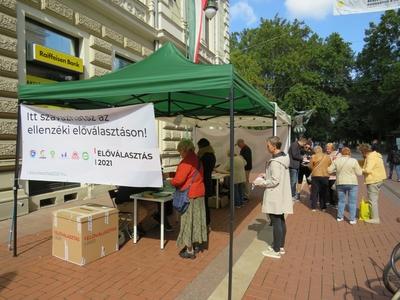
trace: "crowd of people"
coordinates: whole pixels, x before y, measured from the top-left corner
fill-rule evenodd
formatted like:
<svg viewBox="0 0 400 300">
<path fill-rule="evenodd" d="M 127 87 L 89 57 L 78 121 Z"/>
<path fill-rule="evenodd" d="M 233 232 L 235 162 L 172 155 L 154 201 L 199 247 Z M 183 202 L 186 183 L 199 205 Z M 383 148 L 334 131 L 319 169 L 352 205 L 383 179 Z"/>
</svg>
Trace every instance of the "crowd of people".
<svg viewBox="0 0 400 300">
<path fill-rule="evenodd" d="M 311 140 L 300 138 L 290 145 L 288 153 L 281 151 L 282 143 L 278 137 L 274 136 L 266 139 L 266 149 L 273 157 L 267 162 L 265 173 L 260 174 L 252 184 L 265 189 L 262 206 L 262 212 L 267 214 L 273 228 L 273 244 L 262 253 L 266 256 L 278 258 L 285 254 L 285 242 L 286 230 L 285 215 L 293 213 L 293 204 L 300 200 L 301 185 L 305 179 L 310 188 L 310 208 L 314 213 L 318 208 L 324 212 L 329 206 L 337 208 L 337 222 L 343 222 L 346 202 L 349 208 L 349 223 L 353 225 L 357 223 L 356 217 L 358 198 L 358 176 L 364 175 L 368 198 L 372 208 L 371 218 L 365 222 L 376 224 L 380 223 L 378 202 L 380 190 L 383 180 L 387 178 L 382 156 L 375 147 L 367 144 L 361 144 L 358 148 L 364 159 L 362 163 L 356 159 L 352 157 L 351 149 L 340 144 L 338 150 L 333 143 L 327 143 L 323 149 L 320 145 L 315 146 Z M 177 168 L 175 175 L 169 182 L 179 190 L 188 190 L 189 204 L 188 209 L 180 215 L 180 229 L 177 241 L 178 246 L 183 248 L 179 254 L 182 258 L 195 259 L 197 251 L 201 251 L 207 246 L 208 234 L 210 227 L 210 218 L 209 199 L 213 194 L 212 172 L 216 170 L 223 173 L 229 173 L 231 167 L 234 171 L 234 206 L 240 208 L 248 201 L 249 193 L 249 174 L 252 168 L 252 155 L 251 150 L 245 143 L 243 139 L 239 139 L 236 144 L 240 150 L 240 154 L 234 154 L 232 167 L 229 158 L 224 168 L 216 168 L 216 159 L 214 150 L 207 139 L 203 138 L 197 142 L 198 149 L 197 154 L 193 142 L 189 140 L 182 140 L 178 145 L 177 149 L 182 159 Z M 396 170 L 398 181 L 400 170 L 400 151 L 394 148 L 387 158 L 392 170 Z M 226 156 L 231 157 L 229 150 Z M 389 178 L 393 177 L 391 172 Z"/>
</svg>

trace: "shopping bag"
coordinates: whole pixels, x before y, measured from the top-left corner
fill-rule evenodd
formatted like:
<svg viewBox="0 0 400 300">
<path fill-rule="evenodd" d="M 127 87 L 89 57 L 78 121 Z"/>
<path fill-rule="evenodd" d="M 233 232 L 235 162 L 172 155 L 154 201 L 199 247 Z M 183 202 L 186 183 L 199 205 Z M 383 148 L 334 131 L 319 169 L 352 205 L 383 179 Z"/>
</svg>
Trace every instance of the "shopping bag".
<svg viewBox="0 0 400 300">
<path fill-rule="evenodd" d="M 371 205 L 368 201 L 363 198 L 362 198 L 360 203 L 359 214 L 359 219 L 362 220 L 367 220 L 371 219 Z"/>
</svg>

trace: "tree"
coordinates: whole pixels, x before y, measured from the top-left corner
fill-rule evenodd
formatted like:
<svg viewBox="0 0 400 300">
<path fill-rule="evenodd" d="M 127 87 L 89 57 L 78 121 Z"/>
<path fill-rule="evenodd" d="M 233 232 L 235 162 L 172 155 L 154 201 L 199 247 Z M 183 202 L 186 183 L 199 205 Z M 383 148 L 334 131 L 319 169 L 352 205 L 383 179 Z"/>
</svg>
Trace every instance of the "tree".
<svg viewBox="0 0 400 300">
<path fill-rule="evenodd" d="M 339 34 L 335 33 L 323 40 L 307 26 L 302 22 L 296 20 L 290 22 L 277 16 L 271 20 L 262 19 L 259 27 L 254 29 L 246 29 L 239 33 L 233 33 L 231 40 L 231 61 L 241 75 L 260 90 L 264 90 L 264 94 L 270 99 L 277 102 L 284 110 L 291 114 L 296 110 L 303 110 L 314 109 L 315 111 L 308 128 L 313 138 L 322 139 L 329 139 L 333 137 L 331 127 L 339 114 L 347 109 L 347 102 L 346 97 L 351 81 L 351 72 L 353 65 L 353 54 L 348 43 L 345 43 Z M 323 132 L 328 130 L 328 134 Z"/>
</svg>

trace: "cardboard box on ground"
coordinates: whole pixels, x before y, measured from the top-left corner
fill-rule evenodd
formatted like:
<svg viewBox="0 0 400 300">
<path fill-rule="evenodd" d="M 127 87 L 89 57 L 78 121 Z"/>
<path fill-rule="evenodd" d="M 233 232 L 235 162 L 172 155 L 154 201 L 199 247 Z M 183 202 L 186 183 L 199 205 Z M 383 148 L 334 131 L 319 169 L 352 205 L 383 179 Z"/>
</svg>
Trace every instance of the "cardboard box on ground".
<svg viewBox="0 0 400 300">
<path fill-rule="evenodd" d="M 118 251 L 118 209 L 92 204 L 90 205 L 84 205 L 65 209 L 61 209 L 53 212 L 53 228 L 52 251 L 53 256 L 73 263 L 82 266 L 114 252 Z"/>
</svg>

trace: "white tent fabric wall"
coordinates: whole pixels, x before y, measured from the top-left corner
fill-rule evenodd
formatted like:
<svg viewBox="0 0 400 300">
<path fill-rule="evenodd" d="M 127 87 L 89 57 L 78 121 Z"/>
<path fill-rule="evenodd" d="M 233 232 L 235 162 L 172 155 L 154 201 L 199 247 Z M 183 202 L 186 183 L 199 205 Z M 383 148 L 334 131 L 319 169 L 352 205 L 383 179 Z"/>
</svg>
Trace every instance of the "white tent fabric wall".
<svg viewBox="0 0 400 300">
<path fill-rule="evenodd" d="M 245 143 L 251 148 L 253 157 L 253 167 L 252 172 L 257 173 L 264 172 L 266 163 L 272 156 L 267 152 L 265 142 L 267 137 L 272 136 L 272 129 L 262 130 L 257 130 L 241 128 L 235 128 L 235 141 L 240 138 L 244 139 Z M 227 151 L 229 148 L 229 128 L 214 129 L 204 128 L 195 128 L 194 131 L 193 137 L 195 144 L 200 138 L 205 138 L 209 140 L 216 153 L 217 164 L 221 164 L 221 167 L 225 166 L 228 159 L 227 155 Z M 287 138 L 288 130 L 288 126 L 278 127 L 277 133 L 283 142 L 283 147 L 286 147 L 288 143 Z M 239 153 L 240 149 L 236 147 L 234 152 Z"/>
</svg>

